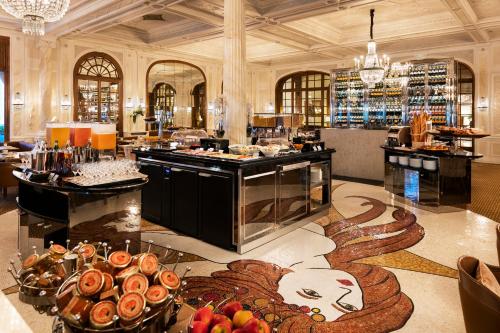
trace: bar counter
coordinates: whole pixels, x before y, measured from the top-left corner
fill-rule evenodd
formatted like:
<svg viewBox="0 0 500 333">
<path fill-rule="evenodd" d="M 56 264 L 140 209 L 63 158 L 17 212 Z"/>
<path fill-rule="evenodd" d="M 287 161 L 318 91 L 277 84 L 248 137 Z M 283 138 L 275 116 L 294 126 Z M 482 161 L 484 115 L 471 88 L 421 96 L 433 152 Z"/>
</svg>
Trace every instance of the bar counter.
<svg viewBox="0 0 500 333">
<path fill-rule="evenodd" d="M 311 219 L 326 214 L 330 206 L 331 168 L 331 156 L 336 150 L 329 149 L 317 152 L 304 152 L 272 157 L 264 157 L 248 160 L 238 160 L 188 154 L 180 152 L 135 150 L 134 152 L 141 164 L 141 172 L 149 175 L 150 181 L 143 189 L 142 216 L 151 221 L 214 245 L 243 253 L 308 223 Z"/>
<path fill-rule="evenodd" d="M 471 202 L 471 161 L 482 157 L 483 155 L 462 151 L 456 153 L 433 151 L 424 151 L 401 147 L 391 147 L 383 145 L 379 146 L 385 151 L 385 160 L 384 164 L 385 174 L 385 189 L 396 196 L 424 206 L 437 207 L 441 205 L 463 207 Z M 423 163 L 428 163 L 436 167 L 429 168 L 412 166 L 390 161 L 391 156 L 397 159 L 401 156 L 411 157 L 422 159 Z"/>
<path fill-rule="evenodd" d="M 65 244 L 67 239 L 71 240 L 72 247 L 81 241 L 98 239 L 114 247 L 122 244 L 124 239 L 130 238 L 135 244 L 140 243 L 140 219 L 141 189 L 149 181 L 145 178 L 125 183 L 91 187 L 81 187 L 62 182 L 34 181 L 24 172 L 14 169 L 13 174 L 19 184 L 18 200 L 19 216 L 19 226 L 18 245 L 24 257 L 31 253 L 31 247 L 36 246 L 39 250 L 50 247 L 49 240 L 61 244 Z"/>
</svg>

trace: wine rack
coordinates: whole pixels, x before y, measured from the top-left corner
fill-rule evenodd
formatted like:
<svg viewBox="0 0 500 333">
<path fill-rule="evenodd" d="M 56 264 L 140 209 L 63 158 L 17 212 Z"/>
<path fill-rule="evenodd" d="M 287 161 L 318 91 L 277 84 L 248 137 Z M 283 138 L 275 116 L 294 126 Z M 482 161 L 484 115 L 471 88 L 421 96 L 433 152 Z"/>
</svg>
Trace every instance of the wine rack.
<svg viewBox="0 0 500 333">
<path fill-rule="evenodd" d="M 364 84 L 361 80 L 359 73 L 354 71 L 355 72 L 350 72 L 349 89 L 349 106 L 348 110 L 349 122 L 350 127 L 362 127 L 364 123 L 364 107 L 363 103 L 364 99 Z"/>
<path fill-rule="evenodd" d="M 333 119 L 332 123 L 337 127 L 348 127 L 348 103 L 349 99 L 348 97 L 349 79 L 350 77 L 349 72 L 345 71 L 346 72 L 337 72 L 334 76 L 332 80 L 333 84 L 331 86 L 332 90 L 331 94 L 332 98 L 332 105 L 334 112 L 331 113 Z"/>
<path fill-rule="evenodd" d="M 433 126 L 453 125 L 453 117 L 455 104 L 454 101 L 455 98 L 452 92 L 453 83 L 452 60 L 414 64 L 410 72 L 410 77 L 408 87 L 408 108 L 410 119 L 417 113 L 422 112 L 430 113 Z"/>
<path fill-rule="evenodd" d="M 453 59 L 437 61 L 423 61 L 413 64 L 407 73 L 408 79 L 406 86 L 396 70 L 391 70 L 383 82 L 377 83 L 373 88 L 369 88 L 361 80 L 358 72 L 346 69 L 333 72 L 332 79 L 334 83 L 331 87 L 332 123 L 334 127 L 366 127 L 373 128 L 397 125 L 407 125 L 414 115 L 421 112 L 426 112 L 430 114 L 434 126 L 453 125 L 453 119 L 455 103 L 455 98 L 452 88 L 454 84 L 453 73 Z"/>
</svg>

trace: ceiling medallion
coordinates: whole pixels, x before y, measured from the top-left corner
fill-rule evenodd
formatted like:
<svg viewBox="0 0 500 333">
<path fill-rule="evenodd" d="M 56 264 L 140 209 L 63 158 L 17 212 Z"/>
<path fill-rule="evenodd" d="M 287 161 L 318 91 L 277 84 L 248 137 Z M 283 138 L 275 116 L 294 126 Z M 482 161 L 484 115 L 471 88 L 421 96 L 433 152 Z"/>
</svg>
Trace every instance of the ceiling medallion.
<svg viewBox="0 0 500 333">
<path fill-rule="evenodd" d="M 376 43 L 373 38 L 374 12 L 376 11 L 372 8 L 370 11 L 371 22 L 370 29 L 370 40 L 367 45 L 368 52 L 366 57 L 355 58 L 355 68 L 359 71 L 361 80 L 365 83 L 372 89 L 375 85 L 375 84 L 383 80 L 387 70 L 389 69 L 389 64 L 390 58 L 383 54 L 383 58 L 384 59 L 380 60 L 376 52 Z"/>
<path fill-rule="evenodd" d="M 23 33 L 30 35 L 43 36 L 45 33 L 45 22 L 54 22 L 60 20 L 65 14 L 69 6 L 70 0 L 0 0 L 0 6 L 9 14 L 19 19 L 23 19 L 22 28 Z"/>
</svg>

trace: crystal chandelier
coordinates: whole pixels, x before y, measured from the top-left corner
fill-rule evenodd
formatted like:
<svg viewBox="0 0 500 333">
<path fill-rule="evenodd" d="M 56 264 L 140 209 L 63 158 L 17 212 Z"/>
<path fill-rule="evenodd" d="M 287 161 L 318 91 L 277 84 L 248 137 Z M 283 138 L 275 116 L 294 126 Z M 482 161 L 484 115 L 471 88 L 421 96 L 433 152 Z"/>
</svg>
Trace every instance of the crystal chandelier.
<svg viewBox="0 0 500 333">
<path fill-rule="evenodd" d="M 355 58 L 355 68 L 359 71 L 361 80 L 365 83 L 367 83 L 370 88 L 374 88 L 375 84 L 382 81 L 385 75 L 386 71 L 389 67 L 389 57 L 383 54 L 383 58 L 384 59 L 380 60 L 376 52 L 376 43 L 373 38 L 374 12 L 376 11 L 373 9 L 370 10 L 371 23 L 370 28 L 370 40 L 367 46 L 368 52 L 366 57 Z M 363 67 L 361 67 L 361 63 L 363 63 Z"/>
<path fill-rule="evenodd" d="M 9 14 L 19 19 L 23 19 L 22 30 L 25 34 L 41 36 L 45 34 L 44 22 L 54 22 L 59 20 L 63 17 L 67 10 L 70 2 L 70 0 L 0 0 L 1 7 Z"/>
</svg>

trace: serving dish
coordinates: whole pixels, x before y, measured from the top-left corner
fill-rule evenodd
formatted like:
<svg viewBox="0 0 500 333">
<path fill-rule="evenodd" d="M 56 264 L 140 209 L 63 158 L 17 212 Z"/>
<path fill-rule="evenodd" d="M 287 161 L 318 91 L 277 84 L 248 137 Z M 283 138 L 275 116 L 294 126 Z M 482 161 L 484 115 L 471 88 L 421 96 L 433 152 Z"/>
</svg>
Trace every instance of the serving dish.
<svg viewBox="0 0 500 333">
<path fill-rule="evenodd" d="M 409 165 L 410 167 L 419 169 L 423 167 L 422 166 L 423 159 L 421 158 L 410 157 L 409 160 Z"/>
<path fill-rule="evenodd" d="M 398 159 L 399 164 L 403 166 L 408 166 L 409 162 L 409 160 L 408 156 L 399 156 Z"/>
<path fill-rule="evenodd" d="M 180 295 L 186 285 L 184 278 L 191 268 L 187 266 L 182 276 L 177 275 L 176 268 L 183 254 L 179 252 L 175 263 L 171 269 L 160 263 L 158 256 L 151 251 L 152 240 L 147 251 L 133 255 L 129 253 L 128 249 L 130 241 L 126 241 L 125 249 L 111 253 L 111 248 L 105 243 L 99 243 L 98 248 L 91 244 L 79 244 L 72 252 L 77 253 L 79 258 L 78 269 L 59 287 L 55 296 L 57 304 L 51 309 L 56 316 L 53 325 L 53 332 L 81 333 L 88 332 L 96 333 L 101 332 L 164 332 L 175 317 L 184 301 Z M 163 257 L 168 256 L 168 247 Z M 101 248 L 105 254 L 98 254 Z"/>
<path fill-rule="evenodd" d="M 431 171 L 433 171 L 437 170 L 437 160 L 433 159 L 432 160 L 428 160 L 424 159 L 423 162 L 423 169 Z"/>
<path fill-rule="evenodd" d="M 267 146 L 260 146 L 260 150 L 264 156 L 268 157 L 272 157 L 276 155 L 280 152 L 281 148 L 281 146 L 279 145 L 269 145 Z"/>
</svg>

